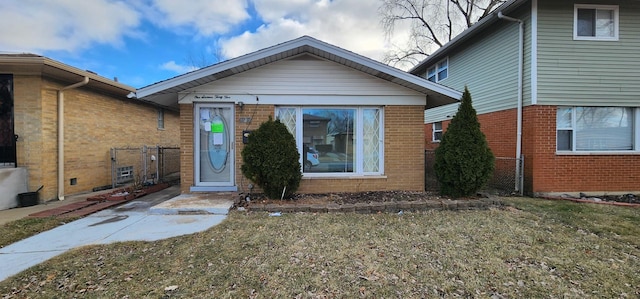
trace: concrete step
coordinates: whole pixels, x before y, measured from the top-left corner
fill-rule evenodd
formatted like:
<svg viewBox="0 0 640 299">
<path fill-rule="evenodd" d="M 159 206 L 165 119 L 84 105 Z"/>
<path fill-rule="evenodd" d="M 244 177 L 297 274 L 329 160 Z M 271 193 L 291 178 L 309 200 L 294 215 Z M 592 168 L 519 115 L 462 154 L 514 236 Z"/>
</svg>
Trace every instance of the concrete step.
<svg viewBox="0 0 640 299">
<path fill-rule="evenodd" d="M 227 192 L 222 193 L 199 193 L 183 194 L 163 202 L 148 209 L 150 214 L 171 215 L 190 214 L 188 215 L 199 214 L 204 214 L 227 215 L 234 203 L 234 199 L 239 196 L 237 193 Z"/>
</svg>

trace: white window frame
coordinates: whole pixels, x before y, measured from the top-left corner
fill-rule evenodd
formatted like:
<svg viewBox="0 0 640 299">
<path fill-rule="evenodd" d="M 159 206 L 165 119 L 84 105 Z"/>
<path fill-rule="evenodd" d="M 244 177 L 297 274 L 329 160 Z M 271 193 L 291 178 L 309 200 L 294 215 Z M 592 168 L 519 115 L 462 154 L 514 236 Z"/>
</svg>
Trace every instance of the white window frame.
<svg viewBox="0 0 640 299">
<path fill-rule="evenodd" d="M 164 109 L 162 108 L 157 108 L 157 123 L 158 127 L 156 127 L 160 130 L 164 130 L 165 128 L 164 115 L 165 117 Z"/>
<path fill-rule="evenodd" d="M 570 127 L 557 127 L 557 118 L 556 121 L 556 154 L 586 155 L 597 154 L 609 155 L 626 154 L 640 154 L 640 108 L 636 107 L 618 107 L 621 108 L 628 108 L 632 109 L 633 122 L 632 123 L 632 150 L 604 150 L 600 151 L 594 150 L 589 151 L 579 150 L 576 149 L 577 139 L 577 135 L 574 129 L 577 127 L 576 112 L 576 108 L 583 107 L 585 106 L 558 106 L 556 109 L 556 118 L 558 108 L 566 108 L 571 109 L 571 123 Z M 559 130 L 567 130 L 572 131 L 571 144 L 571 150 L 558 150 L 557 144 L 558 142 L 557 138 Z M 607 108 L 603 106 L 602 108 Z"/>
<path fill-rule="evenodd" d="M 356 161 L 353 172 L 325 172 L 321 173 L 309 172 L 303 172 L 303 177 L 343 177 L 366 176 L 379 176 L 384 175 L 384 107 L 378 106 L 276 106 L 274 114 L 277 118 L 279 108 L 288 109 L 296 109 L 296 124 L 295 135 L 296 143 L 300 157 L 301 166 L 305 157 L 303 157 L 303 109 L 356 109 L 355 135 L 356 143 Z M 380 113 L 379 130 L 379 140 L 380 144 L 379 149 L 379 171 L 375 172 L 364 172 L 364 146 L 362 140 L 364 140 L 364 135 L 363 118 L 365 109 L 379 109 Z"/>
<path fill-rule="evenodd" d="M 430 68 L 428 68 L 425 76 L 427 80 L 437 83 L 448 78 L 449 71 L 448 68 L 449 63 L 448 62 L 448 57 L 446 58 L 441 60 Z M 446 76 L 441 77 L 440 74 L 443 70 L 446 70 L 447 74 Z"/>
<path fill-rule="evenodd" d="M 435 142 L 440 142 L 441 140 L 441 136 L 440 138 L 436 138 L 436 133 L 443 133 L 442 124 L 441 120 L 440 122 L 436 122 L 432 123 L 432 141 Z M 436 124 L 440 124 L 440 129 L 436 129 Z M 442 137 L 442 134 L 441 135 Z"/>
<path fill-rule="evenodd" d="M 573 39 L 576 40 L 604 41 L 619 41 L 619 5 L 603 5 L 581 4 L 574 4 L 574 18 Z M 614 36 L 578 36 L 578 10 L 580 9 L 605 10 L 609 10 L 613 11 L 614 25 Z"/>
</svg>

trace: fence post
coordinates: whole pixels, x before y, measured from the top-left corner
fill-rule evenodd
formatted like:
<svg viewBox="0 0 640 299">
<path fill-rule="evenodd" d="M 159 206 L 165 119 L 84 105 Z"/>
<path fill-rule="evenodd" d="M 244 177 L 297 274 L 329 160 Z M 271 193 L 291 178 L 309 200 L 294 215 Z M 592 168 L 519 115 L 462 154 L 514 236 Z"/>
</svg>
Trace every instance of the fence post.
<svg viewBox="0 0 640 299">
<path fill-rule="evenodd" d="M 519 172 L 519 176 L 518 180 L 519 184 L 519 188 L 518 190 L 520 195 L 523 196 L 524 194 L 523 185 L 524 187 L 524 163 L 525 163 L 524 159 L 524 155 L 521 155 L 518 161 L 519 165 L 520 165 Z"/>
<path fill-rule="evenodd" d="M 112 184 L 112 188 L 115 188 L 116 186 L 116 163 L 117 159 L 116 154 L 117 153 L 115 148 L 111 148 L 110 150 L 111 154 L 111 172 Z"/>
</svg>

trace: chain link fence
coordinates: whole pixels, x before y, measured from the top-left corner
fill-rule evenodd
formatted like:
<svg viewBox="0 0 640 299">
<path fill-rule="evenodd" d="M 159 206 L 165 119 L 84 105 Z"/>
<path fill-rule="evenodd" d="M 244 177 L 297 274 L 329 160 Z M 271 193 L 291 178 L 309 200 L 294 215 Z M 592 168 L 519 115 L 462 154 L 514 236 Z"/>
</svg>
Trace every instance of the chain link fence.
<svg viewBox="0 0 640 299">
<path fill-rule="evenodd" d="M 111 148 L 111 166 L 112 188 L 128 184 L 155 184 L 161 182 L 170 182 L 179 180 L 180 164 L 180 151 L 179 147 L 144 146 L 140 147 Z"/>
<path fill-rule="evenodd" d="M 492 176 L 483 189 L 488 192 L 498 194 L 518 194 L 523 195 L 523 182 L 524 156 L 519 159 L 512 157 L 495 157 L 495 167 Z M 425 153 L 425 191 L 439 191 L 439 184 L 435 172 L 435 151 L 431 150 L 427 150 Z M 516 181 L 518 182 L 519 190 L 517 190 Z M 516 168 L 519 172 L 519 175 L 516 175 Z M 520 167 L 518 168 L 518 163 L 520 163 Z"/>
</svg>

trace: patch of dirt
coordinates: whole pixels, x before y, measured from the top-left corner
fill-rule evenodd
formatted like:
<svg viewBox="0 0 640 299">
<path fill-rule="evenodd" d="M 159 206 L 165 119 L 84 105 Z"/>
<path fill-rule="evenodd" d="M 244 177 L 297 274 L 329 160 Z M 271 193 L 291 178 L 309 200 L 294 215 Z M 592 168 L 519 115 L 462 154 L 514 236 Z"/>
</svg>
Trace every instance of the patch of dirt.
<svg viewBox="0 0 640 299">
<path fill-rule="evenodd" d="M 363 192 L 347 192 L 333 193 L 311 194 L 295 194 L 292 198 L 285 200 L 277 200 L 269 199 L 263 194 L 252 194 L 248 195 L 252 203 L 275 204 L 322 204 L 326 203 L 347 204 L 381 202 L 415 201 L 422 200 L 448 200 L 452 198 L 442 196 L 437 193 L 433 192 L 399 191 L 367 191 Z M 465 198 L 457 198 L 461 200 L 467 199 L 472 200 L 480 198 L 478 197 L 469 197 Z M 246 194 L 241 197 L 246 198 Z"/>
<path fill-rule="evenodd" d="M 581 199 L 593 200 L 598 201 L 595 199 L 601 199 L 602 201 L 613 202 L 618 202 L 629 203 L 640 204 L 640 195 L 629 194 L 625 194 L 623 195 L 607 195 L 603 196 L 585 197 L 587 198 L 583 197 Z"/>
</svg>

